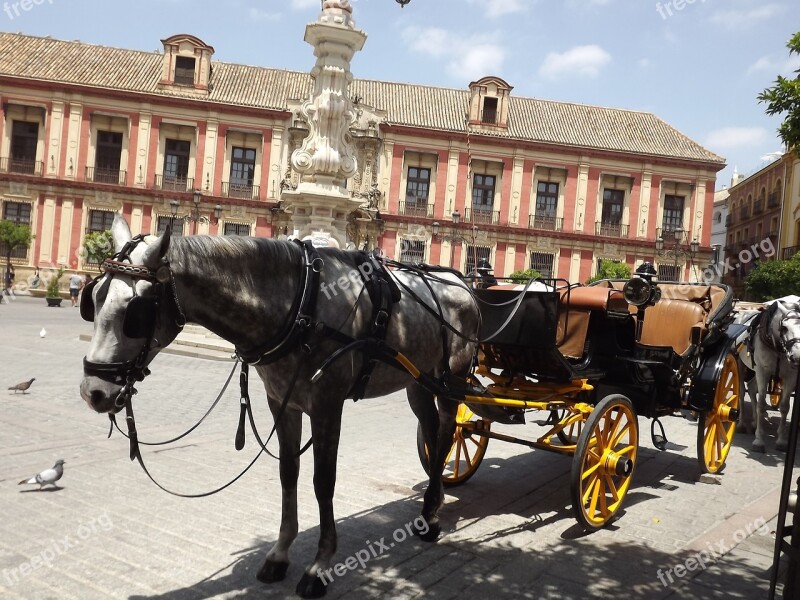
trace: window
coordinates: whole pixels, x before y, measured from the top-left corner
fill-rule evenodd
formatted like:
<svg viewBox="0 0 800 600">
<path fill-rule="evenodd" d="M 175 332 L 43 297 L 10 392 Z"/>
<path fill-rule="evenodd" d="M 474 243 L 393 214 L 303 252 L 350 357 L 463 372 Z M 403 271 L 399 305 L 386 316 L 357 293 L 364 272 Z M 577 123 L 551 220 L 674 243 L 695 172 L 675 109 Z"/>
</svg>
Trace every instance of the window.
<svg viewBox="0 0 800 600">
<path fill-rule="evenodd" d="M 256 150 L 251 148 L 233 147 L 231 157 L 230 181 L 228 195 L 232 197 L 247 198 L 251 198 L 253 194 L 253 184 L 255 169 Z"/>
<path fill-rule="evenodd" d="M 619 237 L 627 235 L 627 227 L 622 224 L 622 215 L 624 199 L 624 190 L 610 189 L 604 189 L 601 220 L 598 224 L 596 234 L 598 235 Z"/>
<path fill-rule="evenodd" d="M 39 127 L 38 123 L 13 120 L 10 152 L 10 159 L 9 170 L 16 173 L 35 174 L 39 174 L 37 168 L 36 159 L 38 139 L 38 131 Z"/>
<path fill-rule="evenodd" d="M 466 254 L 465 259 L 465 274 L 469 275 L 469 274 L 474 272 L 477 261 L 479 261 L 483 258 L 490 261 L 491 251 L 491 247 L 475 246 L 466 245 L 465 250 Z"/>
<path fill-rule="evenodd" d="M 176 84 L 193 86 L 195 81 L 195 58 L 180 56 L 176 58 L 174 82 Z"/>
<path fill-rule="evenodd" d="M 31 203 L 6 201 L 3 205 L 3 219 L 7 220 L 19 225 L 31 225 Z M 26 260 L 28 253 L 28 247 L 16 246 L 10 254 L 10 258 Z M 4 257 L 8 256 L 8 248 L 6 242 L 0 242 L 0 257 Z"/>
<path fill-rule="evenodd" d="M 431 170 L 428 168 L 408 167 L 405 209 L 404 214 L 411 214 L 424 217 L 427 215 Z"/>
<path fill-rule="evenodd" d="M 715 212 L 714 217 L 714 222 L 718 224 L 722 222 L 722 216 L 721 212 Z"/>
<path fill-rule="evenodd" d="M 489 124 L 498 124 L 498 99 L 494 97 L 486 97 L 484 100 L 481 122 Z"/>
<path fill-rule="evenodd" d="M 118 133 L 106 131 L 98 131 L 94 173 L 89 175 L 88 179 L 95 182 L 119 184 L 121 182 L 120 165 L 122 146 L 122 133 Z"/>
<path fill-rule="evenodd" d="M 183 221 L 178 218 L 174 218 L 166 216 L 158 216 L 156 235 L 160 236 L 163 235 L 168 225 L 171 225 L 171 236 L 183 236 Z"/>
<path fill-rule="evenodd" d="M 531 220 L 530 226 L 537 229 L 554 230 L 560 229 L 556 219 L 557 210 L 559 183 L 539 182 L 537 186 L 537 193 L 535 207 L 535 214 Z"/>
<path fill-rule="evenodd" d="M 251 228 L 249 224 L 231 223 L 225 223 L 224 227 L 224 231 L 223 235 L 228 236 L 249 236 L 250 234 Z"/>
<path fill-rule="evenodd" d="M 472 203 L 472 209 L 474 213 L 474 220 L 478 222 L 491 222 L 496 178 L 491 175 L 475 174 L 473 178 Z"/>
<path fill-rule="evenodd" d="M 658 267 L 658 271 L 657 276 L 659 281 L 678 281 L 679 267 L 672 265 L 666 265 L 660 264 Z"/>
<path fill-rule="evenodd" d="M 668 232 L 672 232 L 683 229 L 682 220 L 683 220 L 684 204 L 685 200 L 683 196 L 665 195 L 662 225 L 662 236 Z"/>
<path fill-rule="evenodd" d="M 423 240 L 416 240 L 402 239 L 401 242 L 400 262 L 413 263 L 423 262 L 425 258 L 426 246 L 426 242 Z"/>
<path fill-rule="evenodd" d="M 96 232 L 101 232 L 110 230 L 113 222 L 114 212 L 103 210 L 90 210 L 89 215 L 89 222 L 87 230 L 89 233 Z"/>
<path fill-rule="evenodd" d="M 538 252 L 531 252 L 531 268 L 539 272 L 542 278 L 552 278 L 554 275 L 554 256 L 553 254 Z"/>
<path fill-rule="evenodd" d="M 171 139 L 167 139 L 165 143 L 164 174 L 164 184 L 183 185 L 184 189 L 188 175 L 189 161 L 191 143 L 187 141 L 183 141 Z"/>
</svg>

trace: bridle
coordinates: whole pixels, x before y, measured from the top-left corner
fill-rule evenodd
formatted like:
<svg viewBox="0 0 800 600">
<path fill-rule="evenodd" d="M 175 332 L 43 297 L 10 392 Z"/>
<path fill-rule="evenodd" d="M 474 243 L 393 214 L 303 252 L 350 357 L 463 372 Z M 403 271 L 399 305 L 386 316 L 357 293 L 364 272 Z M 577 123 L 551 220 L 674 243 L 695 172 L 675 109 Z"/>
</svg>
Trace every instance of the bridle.
<svg viewBox="0 0 800 600">
<path fill-rule="evenodd" d="M 162 259 L 161 265 L 156 269 L 130 263 L 130 254 L 145 238 L 139 234 L 124 245 L 122 249 L 102 264 L 103 273 L 87 284 L 83 292 L 80 309 L 82 317 L 88 321 L 93 321 L 95 314 L 93 295 L 94 288 L 105 277 L 98 292 L 98 298 L 105 298 L 112 280 L 117 274 L 129 277 L 133 280 L 143 280 L 151 282 L 155 293 L 145 296 L 137 296 L 135 282 L 131 282 L 134 296 L 127 305 L 123 325 L 123 334 L 134 339 L 144 339 L 141 348 L 132 359 L 126 361 L 101 363 L 89 360 L 84 356 L 83 364 L 86 375 L 95 377 L 122 387 L 114 401 L 114 409 L 121 410 L 136 392 L 134 386 L 136 382 L 141 382 L 150 372 L 147 366 L 148 356 L 158 344 L 155 334 L 160 304 L 171 297 L 177 309 L 176 325 L 180 331 L 186 322 L 175 291 L 174 275 L 166 258 Z M 168 295 L 168 288 L 172 293 Z"/>
<path fill-rule="evenodd" d="M 800 312 L 794 309 L 790 310 L 782 317 L 778 327 L 778 335 L 773 334 L 772 321 L 777 310 L 777 302 L 775 302 L 765 314 L 761 324 L 761 337 L 764 342 L 776 352 L 783 352 L 791 362 L 790 353 L 794 345 L 800 343 L 800 336 L 796 336 L 785 340 L 780 331 L 787 328 L 783 325 L 787 321 L 800 321 Z"/>
<path fill-rule="evenodd" d="M 789 356 L 792 348 L 795 344 L 800 343 L 800 336 L 796 336 L 789 339 L 785 339 L 781 336 L 779 336 L 780 349 Z M 780 322 L 780 328 L 783 330 L 785 321 L 800 321 L 800 313 L 795 310 L 789 310 Z"/>
</svg>

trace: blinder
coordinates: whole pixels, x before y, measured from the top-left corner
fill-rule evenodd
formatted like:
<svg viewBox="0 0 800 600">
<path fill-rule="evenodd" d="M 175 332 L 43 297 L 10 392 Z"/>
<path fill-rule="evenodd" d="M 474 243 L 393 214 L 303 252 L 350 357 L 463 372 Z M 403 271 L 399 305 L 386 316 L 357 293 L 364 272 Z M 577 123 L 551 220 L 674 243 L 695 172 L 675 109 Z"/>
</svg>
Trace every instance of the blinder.
<svg viewBox="0 0 800 600">
<path fill-rule="evenodd" d="M 85 285 L 81 295 L 80 310 L 81 317 L 86 321 L 93 322 L 95 315 L 95 307 L 92 295 L 94 287 L 97 285 L 99 278 L 92 279 L 92 281 Z"/>
<path fill-rule="evenodd" d="M 123 324 L 123 332 L 126 337 L 133 338 L 151 338 L 155 330 L 158 301 L 158 296 L 136 296 L 129 303 L 126 309 Z"/>
</svg>

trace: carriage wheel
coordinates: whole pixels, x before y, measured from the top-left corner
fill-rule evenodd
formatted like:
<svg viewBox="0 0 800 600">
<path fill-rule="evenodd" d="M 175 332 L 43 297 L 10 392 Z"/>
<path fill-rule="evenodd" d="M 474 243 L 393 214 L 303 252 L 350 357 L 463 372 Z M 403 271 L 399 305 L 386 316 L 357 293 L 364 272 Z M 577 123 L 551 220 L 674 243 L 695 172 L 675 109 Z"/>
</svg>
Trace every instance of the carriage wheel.
<svg viewBox="0 0 800 600">
<path fill-rule="evenodd" d="M 447 456 L 442 477 L 443 486 L 448 487 L 459 485 L 465 482 L 476 472 L 484 457 L 489 440 L 487 436 L 471 435 L 475 429 L 490 430 L 490 421 L 476 418 L 474 414 L 464 403 L 459 405 L 456 417 L 456 426 L 453 443 Z M 429 474 L 429 463 L 428 451 L 424 441 L 421 426 L 417 427 L 417 445 L 419 457 L 425 471 Z"/>
<path fill-rule="evenodd" d="M 698 460 L 704 472 L 711 473 L 717 473 L 723 469 L 734 437 L 740 411 L 740 382 L 738 366 L 734 354 L 727 354 L 715 393 L 713 406 L 709 411 L 700 413 L 700 419 L 698 423 Z"/>
<path fill-rule="evenodd" d="M 571 493 L 572 503 L 578 522 L 586 529 L 592 531 L 600 529 L 611 521 L 621 506 L 632 480 L 638 451 L 638 421 L 631 402 L 624 396 L 615 394 L 605 397 L 594 409 L 587 419 L 579 438 L 571 469 Z"/>
</svg>

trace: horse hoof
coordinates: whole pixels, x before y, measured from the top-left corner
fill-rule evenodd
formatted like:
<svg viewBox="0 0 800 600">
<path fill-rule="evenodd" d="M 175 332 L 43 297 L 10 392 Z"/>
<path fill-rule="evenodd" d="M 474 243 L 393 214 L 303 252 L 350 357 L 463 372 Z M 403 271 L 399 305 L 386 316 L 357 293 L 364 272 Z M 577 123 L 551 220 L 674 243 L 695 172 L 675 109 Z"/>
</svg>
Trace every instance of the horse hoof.
<svg viewBox="0 0 800 600">
<path fill-rule="evenodd" d="M 319 576 L 313 576 L 305 572 L 296 588 L 296 594 L 303 598 L 322 598 L 326 593 L 326 585 Z"/>
<path fill-rule="evenodd" d="M 776 443 L 776 449 L 781 452 L 787 452 L 788 450 L 788 442 L 780 442 L 780 441 Z"/>
<path fill-rule="evenodd" d="M 289 562 L 279 562 L 268 560 L 267 559 L 257 574 L 257 580 L 263 583 L 272 583 L 281 581 L 285 578 L 289 566 Z"/>
<path fill-rule="evenodd" d="M 752 445 L 752 449 L 754 452 L 763 453 L 765 452 L 765 444 L 756 440 L 757 441 L 754 441 Z"/>
<path fill-rule="evenodd" d="M 437 521 L 433 523 L 428 523 L 426 528 L 424 530 L 415 525 L 415 534 L 424 542 L 436 542 L 441 532 L 441 527 Z"/>
</svg>

